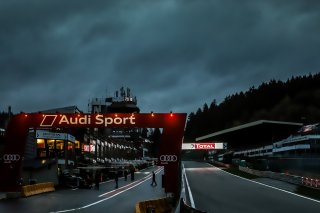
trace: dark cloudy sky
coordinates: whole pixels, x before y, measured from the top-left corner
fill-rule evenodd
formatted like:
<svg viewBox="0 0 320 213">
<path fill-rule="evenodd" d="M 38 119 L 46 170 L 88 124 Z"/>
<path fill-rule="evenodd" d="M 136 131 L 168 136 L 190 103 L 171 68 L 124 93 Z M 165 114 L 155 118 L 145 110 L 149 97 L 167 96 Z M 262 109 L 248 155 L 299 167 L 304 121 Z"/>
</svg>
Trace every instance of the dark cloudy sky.
<svg viewBox="0 0 320 213">
<path fill-rule="evenodd" d="M 112 94 L 122 86 L 129 87 L 137 98 L 142 112 L 167 112 L 171 110 L 177 112 L 191 112 L 215 99 L 220 102 L 228 95 L 241 91 L 247 91 L 252 85 L 256 86 L 271 79 L 284 80 L 294 76 L 320 72 L 320 0 L 263 0 L 120 0 L 0 0 L 0 111 L 6 110 L 10 104 L 14 112 L 24 111 L 28 112 L 72 105 L 77 105 L 82 111 L 87 111 L 88 100 L 95 97 L 104 97 Z"/>
</svg>

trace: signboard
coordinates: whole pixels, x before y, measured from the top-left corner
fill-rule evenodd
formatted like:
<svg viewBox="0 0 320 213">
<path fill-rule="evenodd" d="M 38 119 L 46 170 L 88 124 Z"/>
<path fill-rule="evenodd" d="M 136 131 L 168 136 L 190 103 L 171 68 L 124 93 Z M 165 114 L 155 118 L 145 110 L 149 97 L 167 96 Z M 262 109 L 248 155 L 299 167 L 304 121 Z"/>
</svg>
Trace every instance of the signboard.
<svg viewBox="0 0 320 213">
<path fill-rule="evenodd" d="M 136 117 L 133 115 L 120 117 L 116 116 L 110 116 L 107 114 L 79 114 L 76 116 L 64 115 L 50 114 L 46 114 L 45 116 L 44 114 L 40 125 L 40 127 L 42 127 L 66 126 L 70 127 L 72 126 L 77 127 L 84 126 L 82 127 L 87 127 L 88 125 L 101 126 L 107 127 L 108 126 L 114 126 L 129 125 L 134 126 L 136 123 Z"/>
<path fill-rule="evenodd" d="M 187 113 L 98 113 L 65 113 L 55 112 L 57 113 L 22 113 L 14 115 L 10 120 L 6 132 L 6 141 L 3 153 L 8 163 L 4 163 L 4 159 L 0 161 L 0 191 L 17 191 L 22 187 L 18 184 L 21 176 L 22 157 L 25 151 L 28 133 L 30 128 L 35 129 L 44 128 L 53 130 L 59 128 L 67 129 L 72 128 L 163 128 L 161 139 L 159 146 L 158 156 L 159 162 L 161 157 L 161 162 L 158 164 L 164 163 L 164 176 L 163 176 L 165 192 L 178 194 L 180 191 L 180 171 L 181 145 L 183 138 Z M 62 139 L 73 139 L 65 133 L 54 133 L 47 131 L 46 133 L 42 132 L 38 132 L 37 138 Z M 89 147 L 83 148 L 92 152 L 93 147 Z"/>
<path fill-rule="evenodd" d="M 65 133 L 49 132 L 50 131 L 40 130 L 36 130 L 36 138 L 39 139 L 44 139 L 61 140 L 69 140 L 67 141 L 75 142 L 75 137 L 69 134 Z"/>
<path fill-rule="evenodd" d="M 84 151 L 87 152 L 94 152 L 95 150 L 95 145 L 84 145 Z"/>
<path fill-rule="evenodd" d="M 182 150 L 199 150 L 203 149 L 207 150 L 226 149 L 226 143 L 219 143 L 207 142 L 203 142 L 201 143 L 183 143 L 182 146 Z"/>
</svg>

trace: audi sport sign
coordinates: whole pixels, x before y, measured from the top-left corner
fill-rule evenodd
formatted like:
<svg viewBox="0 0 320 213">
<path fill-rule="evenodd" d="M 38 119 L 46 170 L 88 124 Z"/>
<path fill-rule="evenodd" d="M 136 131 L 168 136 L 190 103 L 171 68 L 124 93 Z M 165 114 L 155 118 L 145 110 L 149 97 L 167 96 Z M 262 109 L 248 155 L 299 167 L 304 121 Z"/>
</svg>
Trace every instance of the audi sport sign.
<svg viewBox="0 0 320 213">
<path fill-rule="evenodd" d="M 70 128 L 161 128 L 163 129 L 158 149 L 158 163 L 164 165 L 164 177 L 163 175 L 165 193 L 173 193 L 177 195 L 180 191 L 180 174 L 181 144 L 183 140 L 184 131 L 187 114 L 185 113 L 93 113 L 62 113 L 58 111 L 54 113 L 22 113 L 12 116 L 6 130 L 5 145 L 0 156 L 0 191 L 8 192 L 21 190 L 21 186 L 18 184 L 21 177 L 21 169 L 24 163 L 23 158 L 27 145 L 26 145 L 29 129 L 36 129 L 37 137 L 45 139 L 52 136 L 59 138 L 64 136 L 54 130 L 63 128 L 69 131 Z M 84 147 L 88 151 L 92 151 L 93 147 Z M 44 129 L 48 132 L 38 132 Z"/>
<path fill-rule="evenodd" d="M 71 125 L 79 126 L 92 125 L 90 124 L 97 125 L 101 125 L 105 127 L 106 127 L 110 125 L 134 125 L 136 124 L 135 120 L 135 116 L 131 115 L 131 116 L 118 117 L 114 117 L 102 114 L 97 114 L 93 115 L 87 114 L 78 114 L 78 116 L 72 117 L 73 116 L 62 115 L 58 116 L 57 114 L 48 114 L 44 115 L 40 125 L 40 127 L 52 127 L 55 125 L 68 125 L 73 126 Z"/>
<path fill-rule="evenodd" d="M 208 142 L 205 142 L 201 143 L 183 143 L 182 146 L 182 150 L 196 150 L 207 149 L 205 150 L 211 149 L 209 150 L 218 149 L 226 149 L 226 143 L 218 143 Z"/>
</svg>

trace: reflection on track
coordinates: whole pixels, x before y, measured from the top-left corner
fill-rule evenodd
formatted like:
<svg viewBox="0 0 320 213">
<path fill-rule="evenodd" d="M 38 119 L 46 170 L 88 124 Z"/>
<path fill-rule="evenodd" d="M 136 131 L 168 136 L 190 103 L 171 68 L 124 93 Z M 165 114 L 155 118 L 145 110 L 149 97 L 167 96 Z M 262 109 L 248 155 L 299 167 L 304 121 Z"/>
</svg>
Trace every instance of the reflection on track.
<svg viewBox="0 0 320 213">
<path fill-rule="evenodd" d="M 119 188 L 108 192 L 100 195 L 97 197 L 104 197 L 108 196 L 109 197 L 114 196 L 130 189 L 141 184 L 142 183 L 151 178 L 152 174 L 151 175 L 149 171 L 148 173 L 150 174 L 145 177 L 137 181 L 131 183 Z M 163 168 L 159 168 L 154 172 L 157 174 L 161 172 Z"/>
<path fill-rule="evenodd" d="M 296 213 L 307 213 L 320 212 L 320 203 L 312 199 L 308 199 L 304 197 L 270 186 L 250 180 L 239 177 L 226 172 L 216 167 L 210 166 L 203 162 L 184 161 L 184 166 L 196 208 L 208 212 L 217 212 L 221 213 L 238 212 L 254 213 L 259 212 L 265 213 L 272 212 L 283 213 L 281 212 Z"/>
<path fill-rule="evenodd" d="M 110 199 L 133 188 L 141 184 L 150 179 L 151 179 L 152 175 L 153 174 L 149 174 L 149 175 L 131 183 L 119 188 L 108 192 L 100 195 L 97 197 L 105 197 L 105 198 L 89 204 L 76 208 L 68 209 L 52 212 L 50 213 L 59 213 L 75 211 L 85 209 L 92 206 L 96 205 L 102 202 Z M 163 169 L 162 166 L 155 171 L 156 174 L 160 173 Z"/>
<path fill-rule="evenodd" d="M 202 172 L 209 171 L 219 171 L 219 169 L 214 167 L 204 167 L 202 168 L 185 168 L 186 171 L 198 171 Z"/>
</svg>

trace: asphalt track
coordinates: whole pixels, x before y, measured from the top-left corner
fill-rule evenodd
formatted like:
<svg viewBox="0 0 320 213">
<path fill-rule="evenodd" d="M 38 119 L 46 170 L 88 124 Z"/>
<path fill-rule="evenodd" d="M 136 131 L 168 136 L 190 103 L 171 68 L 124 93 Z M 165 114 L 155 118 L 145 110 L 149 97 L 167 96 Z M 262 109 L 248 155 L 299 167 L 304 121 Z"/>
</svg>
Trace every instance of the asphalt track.
<svg viewBox="0 0 320 213">
<path fill-rule="evenodd" d="M 140 201 L 165 197 L 166 195 L 161 187 L 161 175 L 163 172 L 163 168 L 153 167 L 155 168 L 149 168 L 135 174 L 135 181 L 130 181 L 130 176 L 128 176 L 128 180 L 126 181 L 122 178 L 119 179 L 119 188 L 115 190 L 115 183 L 113 180 L 100 184 L 100 189 L 98 190 L 92 189 L 58 190 L 54 192 L 37 195 L 26 198 L 4 200 L 0 200 L 0 213 L 14 212 L 15 213 L 50 213 L 48 212 L 57 213 L 67 212 L 96 213 L 123 213 L 134 212 L 136 203 Z M 157 187 L 150 186 L 151 182 L 151 171 L 156 171 L 156 179 L 158 183 Z"/>
<path fill-rule="evenodd" d="M 320 201 L 310 199 L 273 187 L 269 187 L 263 184 L 241 178 L 230 174 L 206 163 L 198 162 L 185 161 L 184 164 L 186 174 L 194 202 L 195 208 L 212 213 L 293 213 L 311 213 L 320 212 Z"/>
</svg>

